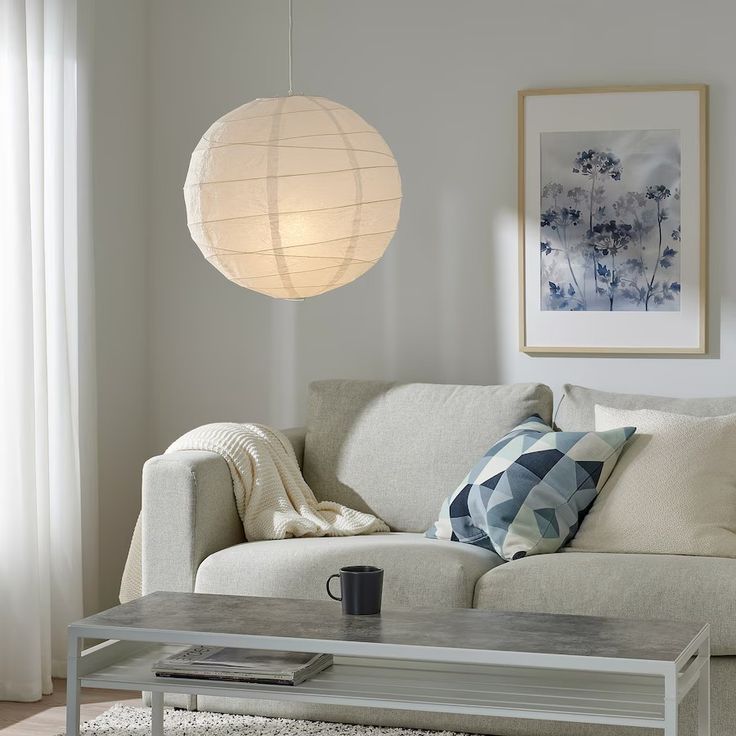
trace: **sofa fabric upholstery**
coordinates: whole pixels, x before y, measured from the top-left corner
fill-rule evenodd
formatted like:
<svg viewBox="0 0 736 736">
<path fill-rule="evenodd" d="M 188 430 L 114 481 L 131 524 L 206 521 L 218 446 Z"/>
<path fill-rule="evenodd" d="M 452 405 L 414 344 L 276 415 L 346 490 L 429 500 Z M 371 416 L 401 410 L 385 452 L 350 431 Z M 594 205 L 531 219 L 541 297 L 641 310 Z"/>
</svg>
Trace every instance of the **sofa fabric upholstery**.
<svg viewBox="0 0 736 736">
<path fill-rule="evenodd" d="M 732 736 L 736 719 L 736 595 L 736 559 L 634 554 L 605 554 L 569 551 L 503 563 L 482 548 L 426 539 L 420 534 L 393 533 L 365 537 L 300 539 L 245 543 L 226 463 L 217 455 L 205 452 L 178 452 L 149 460 L 143 472 L 143 592 L 159 589 L 210 592 L 323 598 L 325 578 L 343 565 L 360 561 L 386 568 L 384 606 L 472 606 L 489 609 L 709 621 L 712 633 L 711 692 L 713 736 Z M 552 395 L 545 386 L 480 387 L 363 385 L 346 387 L 353 399 L 343 397 L 339 386 L 316 387 L 310 442 L 301 429 L 286 432 L 301 462 L 304 447 L 306 474 L 317 496 L 325 499 L 335 488 L 343 503 L 368 507 L 398 527 L 422 531 L 436 515 L 443 498 L 497 438 L 532 412 L 550 420 Z M 658 730 L 379 709 L 172 695 L 166 694 L 166 703 L 209 710 L 365 724 L 452 730 L 508 736 L 654 736 Z M 568 385 L 557 423 L 564 429 L 593 430 L 595 404 L 626 408 L 650 408 L 702 416 L 736 413 L 736 399 L 677 400 L 612 394 Z M 696 736 L 694 689 L 680 705 L 680 736 Z M 466 453 L 466 459 L 448 468 L 447 455 Z M 408 451 L 422 455 L 414 465 L 406 461 Z M 471 427 L 460 439 L 452 429 Z"/>
<path fill-rule="evenodd" d="M 713 655 L 736 655 L 736 559 L 662 555 L 590 553 L 566 551 L 558 554 L 529 557 L 508 563 L 486 574 L 478 581 L 473 604 L 480 609 L 619 617 L 633 619 L 660 619 L 711 624 L 711 647 Z"/>
<path fill-rule="evenodd" d="M 429 540 L 420 534 L 388 533 L 352 537 L 308 538 L 251 542 L 230 547 L 210 555 L 200 566 L 196 581 L 195 592 L 314 599 L 326 599 L 325 584 L 328 577 L 344 566 L 360 564 L 373 565 L 384 568 L 383 607 L 471 607 L 476 583 L 481 576 L 502 560 L 488 551 L 467 545 Z M 334 592 L 339 588 L 333 583 Z"/>
<path fill-rule="evenodd" d="M 637 430 L 608 482 L 587 515 L 577 535 L 569 544 L 572 549 L 590 552 L 672 554 L 736 559 L 736 415 L 712 417 L 695 417 L 651 410 L 625 410 L 596 406 L 596 423 L 600 430 L 616 427 L 622 422 L 636 426 Z"/>
<path fill-rule="evenodd" d="M 244 541 L 243 526 L 236 509 L 230 472 L 224 458 L 211 452 L 187 451 L 166 454 L 150 459 L 143 468 L 142 525 L 142 594 L 160 590 L 191 592 L 194 587 L 195 576 L 200 563 L 212 552 Z"/>
<path fill-rule="evenodd" d="M 238 515 L 234 497 L 231 475 L 225 460 L 218 454 L 202 451 L 186 451 L 166 454 L 151 458 L 144 466 L 142 477 L 142 590 L 144 594 L 158 590 L 190 592 L 194 590 L 195 576 L 200 563 L 212 552 L 245 541 L 243 526 Z M 305 428 L 283 430 L 293 447 L 300 467 L 303 461 Z"/>
<path fill-rule="evenodd" d="M 434 521 L 443 501 L 491 445 L 530 415 L 537 414 L 546 422 L 551 421 L 552 395 L 549 387 L 539 384 L 522 384 L 503 386 L 462 386 L 431 384 L 398 384 L 370 381 L 329 380 L 311 383 L 303 472 L 306 480 L 319 500 L 330 500 L 380 516 L 394 531 L 423 532 Z"/>
<path fill-rule="evenodd" d="M 555 419 L 557 426 L 563 431 L 589 431 L 595 429 L 595 405 L 631 410 L 648 409 L 695 416 L 709 417 L 736 413 L 736 396 L 709 398 L 671 398 L 659 396 L 606 392 L 569 384 L 563 386 L 563 392 Z"/>
</svg>

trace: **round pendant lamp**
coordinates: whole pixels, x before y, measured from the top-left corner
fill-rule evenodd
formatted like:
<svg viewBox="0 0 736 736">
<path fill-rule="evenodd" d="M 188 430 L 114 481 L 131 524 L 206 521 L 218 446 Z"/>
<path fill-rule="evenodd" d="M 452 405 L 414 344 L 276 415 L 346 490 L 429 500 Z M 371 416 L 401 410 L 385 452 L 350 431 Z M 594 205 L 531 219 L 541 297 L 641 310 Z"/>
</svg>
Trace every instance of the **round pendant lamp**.
<svg viewBox="0 0 736 736">
<path fill-rule="evenodd" d="M 382 256 L 398 225 L 401 199 L 401 182 L 396 159 L 380 134 L 354 111 L 329 99 L 290 93 L 287 97 L 257 99 L 233 110 L 211 125 L 192 154 L 184 189 L 189 232 L 207 260 L 230 280 L 253 291 L 283 299 L 300 299 L 325 293 L 349 283 L 370 269 Z M 289 65 L 291 89 L 291 32 Z"/>
</svg>

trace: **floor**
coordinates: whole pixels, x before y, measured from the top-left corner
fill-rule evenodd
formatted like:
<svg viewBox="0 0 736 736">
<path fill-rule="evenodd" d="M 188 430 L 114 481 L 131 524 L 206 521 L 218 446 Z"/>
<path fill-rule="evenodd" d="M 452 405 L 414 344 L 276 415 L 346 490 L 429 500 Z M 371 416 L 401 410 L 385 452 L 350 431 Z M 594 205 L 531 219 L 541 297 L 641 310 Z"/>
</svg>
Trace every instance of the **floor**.
<svg viewBox="0 0 736 736">
<path fill-rule="evenodd" d="M 34 702 L 0 702 L 0 733 L 4 736 L 53 736 L 65 730 L 66 681 L 62 679 L 54 679 L 54 693 Z M 89 720 L 100 714 L 117 702 L 124 702 L 131 705 L 141 705 L 140 692 L 116 691 L 82 688 L 81 693 L 81 721 Z"/>
</svg>

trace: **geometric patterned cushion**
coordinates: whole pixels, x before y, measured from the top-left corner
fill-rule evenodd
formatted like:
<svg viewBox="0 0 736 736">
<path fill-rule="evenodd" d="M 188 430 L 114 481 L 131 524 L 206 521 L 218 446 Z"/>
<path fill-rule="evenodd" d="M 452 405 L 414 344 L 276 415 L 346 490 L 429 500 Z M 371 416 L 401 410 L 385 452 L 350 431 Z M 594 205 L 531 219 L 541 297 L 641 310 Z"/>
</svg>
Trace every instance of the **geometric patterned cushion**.
<svg viewBox="0 0 736 736">
<path fill-rule="evenodd" d="M 533 415 L 494 444 L 442 506 L 438 520 L 426 533 L 427 537 L 466 543 L 487 548 L 508 561 L 529 555 L 555 552 L 574 536 L 582 520 L 611 473 L 626 442 L 635 432 L 635 426 L 599 432 L 556 432 L 537 415 Z"/>
</svg>

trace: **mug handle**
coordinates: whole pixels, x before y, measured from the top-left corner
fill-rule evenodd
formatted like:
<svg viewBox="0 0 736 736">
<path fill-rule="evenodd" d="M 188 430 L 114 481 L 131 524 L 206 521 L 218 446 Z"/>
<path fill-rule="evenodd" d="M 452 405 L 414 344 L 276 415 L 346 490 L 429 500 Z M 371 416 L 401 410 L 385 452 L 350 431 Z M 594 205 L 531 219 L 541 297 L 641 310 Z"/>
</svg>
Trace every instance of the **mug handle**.
<svg viewBox="0 0 736 736">
<path fill-rule="evenodd" d="M 340 578 L 339 572 L 338 574 L 334 574 L 329 577 L 326 584 L 326 590 L 330 598 L 337 601 L 342 601 L 342 597 L 337 597 L 333 595 L 330 589 L 330 583 L 333 578 Z"/>
</svg>

